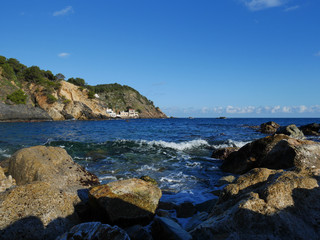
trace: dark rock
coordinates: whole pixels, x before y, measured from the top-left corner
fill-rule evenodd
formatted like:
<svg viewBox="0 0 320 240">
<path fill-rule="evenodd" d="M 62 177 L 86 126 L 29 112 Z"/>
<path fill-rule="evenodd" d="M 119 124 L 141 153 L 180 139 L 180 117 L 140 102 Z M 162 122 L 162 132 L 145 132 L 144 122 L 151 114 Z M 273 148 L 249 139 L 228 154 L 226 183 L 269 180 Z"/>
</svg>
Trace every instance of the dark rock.
<svg viewBox="0 0 320 240">
<path fill-rule="evenodd" d="M 284 139 L 288 139 L 290 138 L 286 135 L 281 134 L 277 134 L 272 136 L 268 136 L 264 138 L 259 139 L 247 144 L 241 148 L 237 151 L 232 153 L 224 160 L 222 164 L 221 169 L 226 172 L 230 172 L 236 174 L 241 174 L 246 172 L 254 168 L 259 167 L 268 153 L 278 142 Z"/>
<path fill-rule="evenodd" d="M 61 236 L 55 239 L 58 240 L 130 240 L 130 239 L 126 232 L 122 229 L 117 226 L 111 226 L 107 224 L 102 224 L 99 222 L 87 222 L 89 223 L 84 223 L 77 225 L 72 228 L 67 232 Z"/>
<path fill-rule="evenodd" d="M 158 209 L 168 210 L 172 210 L 177 208 L 177 204 L 176 206 L 175 204 L 170 202 L 166 202 L 160 201 L 158 205 Z"/>
<path fill-rule="evenodd" d="M 275 132 L 278 134 L 283 134 L 288 135 L 288 136 L 293 138 L 304 139 L 305 137 L 302 131 L 298 130 L 300 129 L 295 126 L 297 125 L 292 124 L 287 126 L 281 127 Z"/>
<path fill-rule="evenodd" d="M 209 218 L 195 228 L 191 232 L 193 239 L 289 239 L 319 239 L 320 229 L 319 219 L 320 213 L 320 197 L 319 178 L 306 171 L 295 172 L 293 171 L 263 169 L 254 169 L 238 178 L 235 183 L 226 186 L 224 191 Z"/>
<path fill-rule="evenodd" d="M 177 206 L 176 211 L 178 219 L 179 218 L 187 218 L 193 216 L 197 211 L 197 210 L 194 205 L 190 202 L 185 202 Z"/>
<path fill-rule="evenodd" d="M 309 124 L 301 126 L 300 129 L 304 134 L 305 135 L 307 135 L 320 136 L 320 124 L 316 123 L 311 123 L 313 124 Z"/>
<path fill-rule="evenodd" d="M 143 226 L 139 225 L 135 225 L 126 229 L 125 229 L 131 240 L 153 240 L 152 236 Z"/>
<path fill-rule="evenodd" d="M 160 217 L 155 217 L 153 222 L 152 225 L 152 235 L 155 240 L 164 240 L 162 239 L 171 240 L 191 240 L 192 238 L 190 234 L 182 228 L 179 224 L 172 220 L 168 218 Z"/>
<path fill-rule="evenodd" d="M 211 158 L 214 158 L 224 160 L 233 152 L 239 150 L 239 148 L 237 147 L 227 147 L 225 148 L 217 149 L 213 151 Z"/>
<path fill-rule="evenodd" d="M 196 204 L 195 206 L 198 212 L 204 212 L 211 213 L 213 208 L 216 204 L 218 200 L 217 198 L 209 200 L 208 200 L 202 203 Z"/>
<path fill-rule="evenodd" d="M 133 178 L 126 180 L 112 182 L 107 184 L 94 187 L 89 191 L 89 202 L 95 211 L 104 221 L 117 224 L 121 226 L 128 226 L 136 224 L 148 224 L 155 213 L 161 195 L 161 190 L 153 184 L 142 180 Z"/>
<path fill-rule="evenodd" d="M 259 129 L 261 133 L 271 134 L 275 133 L 280 126 L 280 125 L 275 122 L 271 121 L 265 123 L 263 123 L 260 125 L 260 129 Z"/>
<path fill-rule="evenodd" d="M 45 110 L 42 109 L 38 107 L 34 107 L 30 105 L 18 104 L 20 105 L 9 105 L 1 103 L 0 104 L 0 121 L 51 121 L 52 119 Z"/>
<path fill-rule="evenodd" d="M 185 230 L 189 232 L 190 231 L 197 227 L 199 225 L 206 220 L 207 220 L 209 214 L 206 212 L 200 212 L 196 214 L 197 215 L 192 216 L 192 218 L 187 222 L 185 226 Z"/>
<path fill-rule="evenodd" d="M 170 217 L 170 212 L 166 210 L 161 209 L 157 209 L 156 212 L 156 214 L 160 217 Z"/>
<path fill-rule="evenodd" d="M 141 176 L 140 179 L 145 181 L 148 182 L 149 182 L 155 185 L 158 185 L 157 181 L 149 176 Z"/>
</svg>

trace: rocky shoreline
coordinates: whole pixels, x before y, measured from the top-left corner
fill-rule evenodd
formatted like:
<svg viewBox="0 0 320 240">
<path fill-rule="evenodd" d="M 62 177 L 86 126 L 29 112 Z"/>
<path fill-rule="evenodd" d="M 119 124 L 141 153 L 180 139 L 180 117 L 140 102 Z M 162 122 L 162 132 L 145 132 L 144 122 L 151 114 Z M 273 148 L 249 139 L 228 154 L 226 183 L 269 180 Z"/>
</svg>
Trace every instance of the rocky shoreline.
<svg viewBox="0 0 320 240">
<path fill-rule="evenodd" d="M 9 158 L 0 163 L 0 239 L 39 239 L 76 240 L 135 239 L 247 239 L 320 239 L 320 143 L 303 139 L 302 135 L 294 129 L 295 135 L 291 135 L 288 127 L 279 132 L 251 142 L 239 149 L 235 148 L 220 152 L 212 157 L 223 159 L 221 169 L 232 174 L 219 180 L 214 188 L 218 188 L 213 194 L 211 200 L 197 205 L 187 202 L 178 205 L 161 201 L 161 192 L 155 181 L 145 176 L 140 179 L 128 179 L 101 185 L 97 177 L 73 161 L 64 149 L 57 147 L 36 146 L 19 150 Z"/>
</svg>

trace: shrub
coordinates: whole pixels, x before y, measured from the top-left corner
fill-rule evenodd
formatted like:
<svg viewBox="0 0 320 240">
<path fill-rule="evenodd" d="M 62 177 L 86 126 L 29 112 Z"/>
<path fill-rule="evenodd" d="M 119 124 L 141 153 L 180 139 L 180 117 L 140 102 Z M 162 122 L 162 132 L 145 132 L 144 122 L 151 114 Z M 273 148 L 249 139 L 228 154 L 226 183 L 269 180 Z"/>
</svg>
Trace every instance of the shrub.
<svg viewBox="0 0 320 240">
<path fill-rule="evenodd" d="M 41 71 L 39 67 L 35 66 L 33 66 L 26 69 L 25 70 L 23 74 L 26 81 L 34 83 L 40 83 L 43 79 L 42 71 Z"/>
<path fill-rule="evenodd" d="M 16 80 L 16 76 L 14 71 L 12 67 L 7 63 L 2 64 L 1 66 L 3 70 L 3 76 L 9 80 L 14 80 L 14 81 Z"/>
<path fill-rule="evenodd" d="M 13 103 L 18 104 L 26 104 L 27 95 L 23 92 L 24 91 L 20 89 L 7 96 L 7 99 L 11 100 Z"/>
<path fill-rule="evenodd" d="M 46 100 L 48 104 L 52 104 L 56 102 L 57 100 L 53 95 L 49 94 L 47 96 L 47 100 Z"/>
<path fill-rule="evenodd" d="M 94 99 L 95 98 L 94 94 L 95 96 L 95 92 L 94 92 L 90 90 L 89 89 L 88 96 L 89 99 Z"/>
<path fill-rule="evenodd" d="M 67 81 L 75 85 L 80 86 L 85 86 L 85 80 L 81 78 L 69 78 Z"/>
</svg>

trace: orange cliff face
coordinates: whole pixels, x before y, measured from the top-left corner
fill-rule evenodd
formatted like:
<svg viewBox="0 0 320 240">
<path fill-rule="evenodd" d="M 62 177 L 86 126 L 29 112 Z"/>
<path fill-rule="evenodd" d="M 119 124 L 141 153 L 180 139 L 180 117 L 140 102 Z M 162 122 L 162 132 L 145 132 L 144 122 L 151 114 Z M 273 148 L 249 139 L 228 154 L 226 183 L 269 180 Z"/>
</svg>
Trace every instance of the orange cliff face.
<svg viewBox="0 0 320 240">
<path fill-rule="evenodd" d="M 53 120 L 77 119 L 82 120 L 95 119 L 99 119 L 108 118 L 104 107 L 102 106 L 102 102 L 98 99 L 88 99 L 88 90 L 86 89 L 81 90 L 78 86 L 72 84 L 65 81 L 61 81 L 61 88 L 58 90 L 53 92 L 52 96 L 58 100 L 53 103 L 48 103 L 46 95 L 42 93 L 44 89 L 40 85 L 30 84 L 29 88 L 30 92 L 33 96 L 37 104 L 48 113 Z"/>
</svg>

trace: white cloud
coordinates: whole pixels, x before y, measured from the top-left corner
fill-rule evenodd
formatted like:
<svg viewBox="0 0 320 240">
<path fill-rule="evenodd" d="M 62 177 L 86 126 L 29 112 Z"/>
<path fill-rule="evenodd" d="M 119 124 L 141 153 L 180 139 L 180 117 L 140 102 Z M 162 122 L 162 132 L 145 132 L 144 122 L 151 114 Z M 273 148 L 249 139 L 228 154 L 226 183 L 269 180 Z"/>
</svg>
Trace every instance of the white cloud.
<svg viewBox="0 0 320 240">
<path fill-rule="evenodd" d="M 257 11 L 269 8 L 276 7 L 283 5 L 288 0 L 242 0 L 247 7 L 252 11 Z"/>
<path fill-rule="evenodd" d="M 59 53 L 58 56 L 62 58 L 66 58 L 66 57 L 70 56 L 70 53 L 62 52 L 63 53 Z"/>
<path fill-rule="evenodd" d="M 318 51 L 318 52 L 314 54 L 314 56 L 319 57 L 320 57 L 320 51 Z"/>
<path fill-rule="evenodd" d="M 283 10 L 286 12 L 293 11 L 298 9 L 299 8 L 301 7 L 299 5 L 295 5 L 295 6 L 288 7 Z"/>
<path fill-rule="evenodd" d="M 73 6 L 68 6 L 63 9 L 58 11 L 56 11 L 52 14 L 54 15 L 52 16 L 61 16 L 69 14 L 74 12 L 73 8 L 71 7 Z"/>
</svg>

